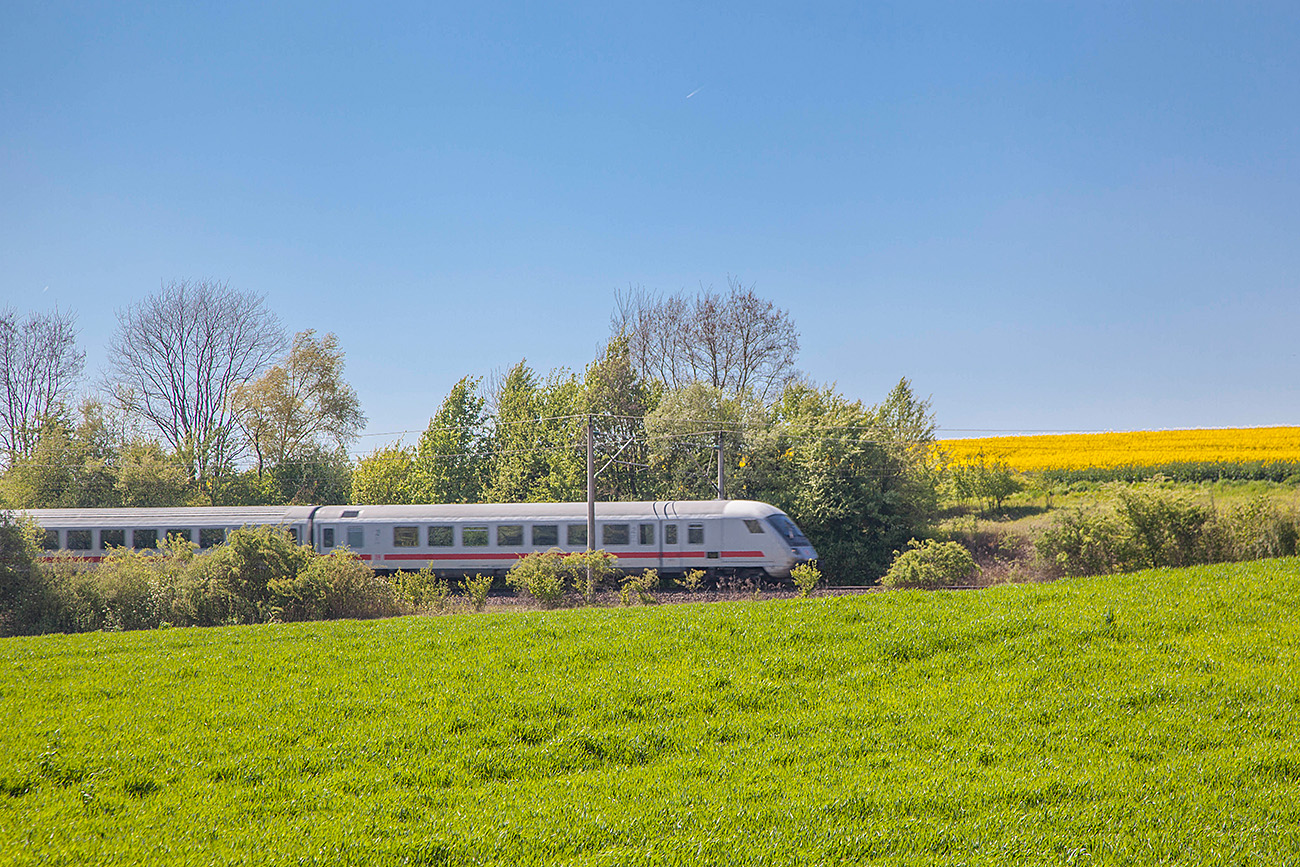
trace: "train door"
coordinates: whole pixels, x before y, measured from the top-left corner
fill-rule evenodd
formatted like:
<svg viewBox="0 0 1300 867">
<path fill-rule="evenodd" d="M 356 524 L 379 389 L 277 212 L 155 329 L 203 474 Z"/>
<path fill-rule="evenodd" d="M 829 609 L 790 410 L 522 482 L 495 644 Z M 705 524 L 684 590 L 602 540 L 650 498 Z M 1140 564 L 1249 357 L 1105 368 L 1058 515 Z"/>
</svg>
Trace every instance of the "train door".
<svg viewBox="0 0 1300 867">
<path fill-rule="evenodd" d="M 661 571 L 674 573 L 683 571 L 685 565 L 682 560 L 682 552 L 685 539 L 685 527 L 678 517 L 673 503 L 656 504 L 655 510 L 659 521 L 660 553 Z"/>
</svg>

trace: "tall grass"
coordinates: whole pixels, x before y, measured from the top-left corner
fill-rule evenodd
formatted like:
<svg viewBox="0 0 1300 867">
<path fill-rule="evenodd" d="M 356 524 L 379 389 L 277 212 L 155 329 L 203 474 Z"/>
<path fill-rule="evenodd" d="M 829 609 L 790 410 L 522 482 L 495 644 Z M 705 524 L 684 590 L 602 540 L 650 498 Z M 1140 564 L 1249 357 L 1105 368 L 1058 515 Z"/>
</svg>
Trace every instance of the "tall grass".
<svg viewBox="0 0 1300 867">
<path fill-rule="evenodd" d="M 0 860 L 7 863 L 430 864 L 790 864 L 833 863 L 948 864 L 1283 864 L 1300 860 L 1300 575 L 1300 560 L 1277 560 L 956 593 L 897 592 L 866 597 L 251 626 L 5 639 L 0 647 Z"/>
</svg>

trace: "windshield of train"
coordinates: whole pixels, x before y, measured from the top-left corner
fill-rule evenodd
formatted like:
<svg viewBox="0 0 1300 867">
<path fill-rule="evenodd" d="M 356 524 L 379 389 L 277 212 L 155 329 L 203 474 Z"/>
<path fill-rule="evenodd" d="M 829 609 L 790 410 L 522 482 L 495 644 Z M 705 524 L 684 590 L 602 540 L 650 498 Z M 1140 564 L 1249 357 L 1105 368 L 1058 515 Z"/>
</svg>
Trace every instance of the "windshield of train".
<svg viewBox="0 0 1300 867">
<path fill-rule="evenodd" d="M 768 516 L 767 521 L 788 544 L 793 547 L 805 547 L 810 545 L 809 541 L 793 521 L 783 514 Z"/>
</svg>

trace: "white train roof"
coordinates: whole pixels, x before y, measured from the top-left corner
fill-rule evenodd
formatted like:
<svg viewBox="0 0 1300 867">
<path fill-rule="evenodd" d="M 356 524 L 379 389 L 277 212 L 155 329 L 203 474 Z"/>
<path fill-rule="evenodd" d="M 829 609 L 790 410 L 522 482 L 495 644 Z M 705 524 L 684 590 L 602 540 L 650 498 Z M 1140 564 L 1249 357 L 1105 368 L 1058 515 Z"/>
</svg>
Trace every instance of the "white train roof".
<svg viewBox="0 0 1300 867">
<path fill-rule="evenodd" d="M 211 526 L 236 527 L 246 524 L 265 524 L 286 523 L 305 518 L 310 509 L 281 506 L 247 506 L 241 507 L 113 508 L 89 509 L 44 509 L 12 510 L 16 513 L 29 516 L 43 526 L 78 527 L 169 527 Z M 300 518 L 293 512 L 302 512 Z"/>
<path fill-rule="evenodd" d="M 182 527 L 201 526 L 230 527 L 301 522 L 310 519 L 327 522 L 360 521 L 478 521 L 501 520 L 539 521 L 552 520 L 586 520 L 586 502 L 565 503 L 283 506 L 66 509 L 11 510 L 29 516 L 45 527 Z M 721 517 L 761 518 L 781 512 L 769 504 L 748 500 L 723 500 L 683 501 L 603 502 L 595 503 L 597 519 L 664 520 Z"/>
<path fill-rule="evenodd" d="M 562 503 L 376 505 L 326 506 L 316 509 L 314 518 L 317 522 L 346 521 L 470 521 L 509 520 L 531 521 L 558 520 L 585 521 L 588 506 L 585 502 Z M 760 518 L 779 513 L 779 509 L 764 503 L 748 500 L 596 502 L 596 517 L 601 520 L 622 519 L 634 520 L 707 518 L 720 516 Z"/>
</svg>

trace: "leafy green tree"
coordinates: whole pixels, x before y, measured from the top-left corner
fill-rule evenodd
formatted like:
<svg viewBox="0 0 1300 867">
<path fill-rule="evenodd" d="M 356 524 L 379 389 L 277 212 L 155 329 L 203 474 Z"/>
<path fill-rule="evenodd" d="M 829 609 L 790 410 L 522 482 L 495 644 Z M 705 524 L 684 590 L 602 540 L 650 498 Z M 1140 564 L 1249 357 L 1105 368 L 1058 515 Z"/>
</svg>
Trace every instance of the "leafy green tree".
<svg viewBox="0 0 1300 867">
<path fill-rule="evenodd" d="M 628 338 L 621 335 L 610 340 L 602 356 L 589 365 L 585 373 L 583 385 L 585 410 L 591 415 L 598 467 L 605 467 L 596 477 L 596 497 L 607 501 L 638 500 L 653 497 L 654 485 L 651 477 L 650 450 L 645 431 L 645 417 L 657 404 L 658 392 L 647 384 L 632 364 Z"/>
<path fill-rule="evenodd" d="M 114 487 L 121 505 L 135 507 L 147 507 L 182 506 L 188 504 L 196 493 L 180 463 L 165 453 L 157 442 L 138 440 L 125 446 L 120 454 Z"/>
<path fill-rule="evenodd" d="M 502 502 L 574 501 L 585 497 L 585 458 L 581 450 L 583 439 L 583 410 L 581 386 L 569 371 L 556 370 L 543 382 L 522 360 L 508 372 L 497 391 L 492 446 L 492 481 L 486 493 L 487 500 Z"/>
<path fill-rule="evenodd" d="M 15 508 L 88 508 L 121 505 L 116 483 L 120 444 L 105 416 L 103 406 L 94 401 L 87 401 L 80 409 L 81 418 L 75 426 L 66 418 L 59 416 L 47 418 L 32 454 L 16 460 L 0 480 L 0 502 Z"/>
<path fill-rule="evenodd" d="M 485 410 L 485 400 L 479 393 L 479 380 L 465 376 L 455 384 L 430 422 L 416 446 L 413 473 L 413 497 L 416 502 L 433 503 L 472 503 L 481 501 L 489 470 L 487 428 L 488 419 Z"/>
<path fill-rule="evenodd" d="M 664 394 L 655 407 L 646 417 L 645 426 L 651 449 L 651 462 L 657 477 L 656 493 L 658 497 L 676 499 L 712 498 L 717 496 L 717 447 L 722 446 L 725 465 L 734 468 L 739 458 L 749 452 L 751 437 L 766 426 L 766 414 L 749 395 L 730 396 L 722 389 L 701 383 L 692 383 L 683 388 Z M 728 484 L 726 493 L 733 496 L 737 489 Z"/>
<path fill-rule="evenodd" d="M 344 357 L 334 333 L 318 339 L 313 329 L 297 333 L 287 357 L 271 367 L 259 378 L 232 388 L 230 399 L 236 419 L 244 431 L 255 454 L 259 476 L 267 462 L 273 467 L 322 455 L 330 446 L 342 450 L 355 439 L 366 423 L 355 390 L 343 380 Z"/>
<path fill-rule="evenodd" d="M 396 444 L 376 450 L 360 459 L 352 475 L 352 489 L 351 502 L 361 504 L 408 504 L 414 502 L 412 495 L 412 481 L 414 473 L 414 451 Z"/>
</svg>

